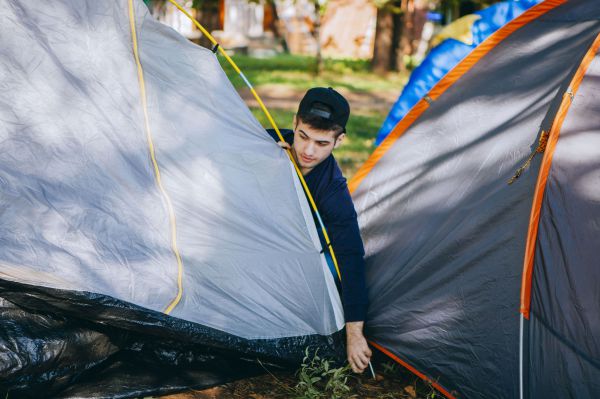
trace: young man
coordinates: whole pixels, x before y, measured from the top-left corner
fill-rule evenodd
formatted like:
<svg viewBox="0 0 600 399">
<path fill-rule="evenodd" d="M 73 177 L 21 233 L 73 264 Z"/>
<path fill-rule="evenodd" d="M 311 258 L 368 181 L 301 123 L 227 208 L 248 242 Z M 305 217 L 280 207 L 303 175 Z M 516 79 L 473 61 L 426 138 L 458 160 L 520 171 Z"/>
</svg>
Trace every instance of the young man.
<svg viewBox="0 0 600 399">
<path fill-rule="evenodd" d="M 283 148 L 290 149 L 314 199 L 330 239 L 341 272 L 341 291 L 346 323 L 347 357 L 354 372 L 363 372 L 368 365 L 372 353 L 363 334 L 363 328 L 367 306 L 367 295 L 365 281 L 364 250 L 358 227 L 357 217 L 346 182 L 337 163 L 332 154 L 333 149 L 339 147 L 345 136 L 345 128 L 350 112 L 349 104 L 343 96 L 331 88 L 316 87 L 309 90 L 299 104 L 298 112 L 293 121 L 294 130 L 280 130 L 285 141 L 277 143 Z M 276 141 L 280 140 L 272 129 L 267 131 Z M 322 245 L 325 246 L 324 240 L 319 230 Z M 325 254 L 329 253 L 325 247 Z"/>
</svg>

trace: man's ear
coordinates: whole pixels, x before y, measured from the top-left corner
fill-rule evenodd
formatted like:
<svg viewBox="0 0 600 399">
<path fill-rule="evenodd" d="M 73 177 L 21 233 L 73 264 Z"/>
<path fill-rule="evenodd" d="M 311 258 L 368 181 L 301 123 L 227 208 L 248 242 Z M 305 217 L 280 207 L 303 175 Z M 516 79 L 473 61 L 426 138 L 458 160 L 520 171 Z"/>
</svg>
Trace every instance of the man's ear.
<svg viewBox="0 0 600 399">
<path fill-rule="evenodd" d="M 345 137 L 345 133 L 341 133 L 337 138 L 334 145 L 334 149 L 339 147 L 343 141 Z"/>
<path fill-rule="evenodd" d="M 296 129 L 297 125 L 297 118 L 296 113 L 293 117 L 293 122 L 292 126 L 294 126 L 294 130 Z"/>
</svg>

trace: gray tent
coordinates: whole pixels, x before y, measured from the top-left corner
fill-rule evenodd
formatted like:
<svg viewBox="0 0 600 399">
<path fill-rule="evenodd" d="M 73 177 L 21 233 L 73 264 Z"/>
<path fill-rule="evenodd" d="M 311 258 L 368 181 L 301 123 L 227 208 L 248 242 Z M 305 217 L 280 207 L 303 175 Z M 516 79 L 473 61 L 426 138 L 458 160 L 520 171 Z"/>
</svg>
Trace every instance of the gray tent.
<svg viewBox="0 0 600 399">
<path fill-rule="evenodd" d="M 173 344 L 160 353 L 179 365 L 198 345 L 289 362 L 301 360 L 306 346 L 312 345 L 333 356 L 343 355 L 343 343 L 339 338 L 344 318 L 336 286 L 325 260 L 306 197 L 289 160 L 252 115 L 226 77 L 212 51 L 194 45 L 169 28 L 153 20 L 142 0 L 60 0 L 48 2 L 7 0 L 0 6 L 0 322 L 0 388 L 40 390 L 48 395 L 123 349 L 140 352 L 139 336 Z M 177 353 L 176 345 L 189 345 Z"/>
<path fill-rule="evenodd" d="M 531 9 L 489 38 L 434 87 L 397 126 L 351 182 L 366 249 L 370 298 L 368 333 L 374 345 L 422 377 L 433 380 L 447 397 L 484 398 L 600 398 L 600 115 L 600 3 L 596 0 L 547 1 Z"/>
</svg>

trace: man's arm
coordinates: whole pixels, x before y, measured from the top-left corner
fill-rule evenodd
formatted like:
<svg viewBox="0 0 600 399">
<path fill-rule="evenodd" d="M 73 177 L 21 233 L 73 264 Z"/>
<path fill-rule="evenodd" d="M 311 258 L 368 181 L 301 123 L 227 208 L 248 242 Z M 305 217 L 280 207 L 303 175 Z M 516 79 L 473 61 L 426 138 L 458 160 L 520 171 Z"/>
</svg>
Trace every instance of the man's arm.
<svg viewBox="0 0 600 399">
<path fill-rule="evenodd" d="M 364 262 L 362 254 L 347 254 L 342 251 L 338 252 L 332 238 L 332 242 L 337 259 L 338 257 L 342 283 L 342 295 L 346 324 L 346 334 L 347 356 L 348 361 L 354 372 L 359 373 L 363 372 L 368 365 L 372 353 L 369 347 L 363 332 L 366 315 L 367 303 L 364 270 Z"/>
<path fill-rule="evenodd" d="M 345 182 L 341 182 L 337 190 L 320 205 L 323 210 L 322 215 L 330 237 L 336 256 L 341 275 L 342 295 L 346 324 L 347 357 L 353 371 L 358 373 L 363 372 L 368 365 L 372 354 L 363 332 L 368 302 L 365 278 L 364 249 L 353 204 Z"/>
<path fill-rule="evenodd" d="M 346 323 L 346 335 L 347 359 L 353 371 L 357 373 L 363 372 L 368 365 L 372 353 L 368 346 L 363 331 L 367 305 L 367 300 L 364 270 L 364 249 L 358 226 L 356 213 L 344 179 L 341 179 L 326 198 L 319 202 L 318 206 L 328 230 L 333 248 L 339 263 L 342 285 L 342 298 Z M 266 130 L 282 149 L 291 149 L 290 143 L 279 141 L 274 130 Z M 287 132 L 293 134 L 292 130 Z"/>
</svg>

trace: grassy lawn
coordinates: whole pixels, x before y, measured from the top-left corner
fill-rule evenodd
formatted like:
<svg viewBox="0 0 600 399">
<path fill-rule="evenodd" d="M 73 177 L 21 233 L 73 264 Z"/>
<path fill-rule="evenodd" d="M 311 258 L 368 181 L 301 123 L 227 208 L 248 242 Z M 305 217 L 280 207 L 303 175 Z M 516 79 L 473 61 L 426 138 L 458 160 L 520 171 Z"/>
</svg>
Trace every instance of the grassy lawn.
<svg viewBox="0 0 600 399">
<path fill-rule="evenodd" d="M 365 92 L 377 90 L 388 90 L 394 87 L 399 93 L 406 81 L 406 75 L 400 74 L 389 74 L 385 76 L 374 74 L 369 70 L 369 62 L 362 60 L 349 60 L 325 59 L 323 71 L 319 76 L 315 76 L 315 62 L 314 57 L 282 54 L 275 57 L 263 59 L 240 55 L 232 57 L 241 70 L 255 87 L 267 84 L 281 84 L 304 90 L 313 86 L 330 86 L 347 89 L 356 92 Z M 243 88 L 245 84 L 224 58 L 219 57 L 222 66 L 236 88 Z"/>
<path fill-rule="evenodd" d="M 283 55 L 266 59 L 258 59 L 239 55 L 232 58 L 256 89 L 260 91 L 261 87 L 284 87 L 293 92 L 301 93 L 313 86 L 329 86 L 342 90 L 359 98 L 352 101 L 353 110 L 355 104 L 362 105 L 352 112 L 347 129 L 349 133 L 341 147 L 336 149 L 334 154 L 346 177 L 350 178 L 368 157 L 374 148 L 374 139 L 386 116 L 389 108 L 379 106 L 369 110 L 369 104 L 360 104 L 361 96 L 384 93 L 389 98 L 396 99 L 408 77 L 401 74 L 377 75 L 370 72 L 368 62 L 360 60 L 325 60 L 323 72 L 318 77 L 314 73 L 314 57 Z M 267 102 L 267 106 L 278 126 L 289 128 L 297 105 L 281 108 L 272 107 Z M 223 58 L 219 58 L 220 62 L 236 89 L 241 90 L 245 88 L 244 82 Z M 260 108 L 251 107 L 252 112 L 263 126 L 271 127 Z"/>
</svg>

